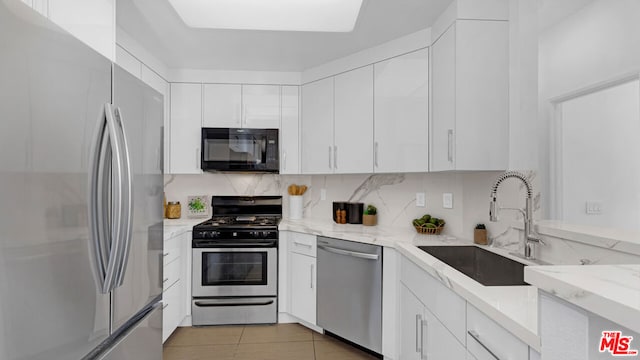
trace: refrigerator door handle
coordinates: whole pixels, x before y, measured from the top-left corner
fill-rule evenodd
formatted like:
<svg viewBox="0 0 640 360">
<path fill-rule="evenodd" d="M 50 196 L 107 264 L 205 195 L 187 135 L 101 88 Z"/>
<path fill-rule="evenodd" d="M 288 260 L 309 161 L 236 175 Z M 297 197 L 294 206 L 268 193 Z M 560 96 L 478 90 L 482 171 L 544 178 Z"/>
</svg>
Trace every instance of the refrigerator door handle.
<svg viewBox="0 0 640 360">
<path fill-rule="evenodd" d="M 111 291 L 117 264 L 117 255 L 119 251 L 118 230 L 121 222 L 119 211 L 114 211 L 114 207 L 109 204 L 109 195 L 116 199 L 120 197 L 120 185 L 110 186 L 113 179 L 118 184 L 121 170 L 120 149 L 117 140 L 117 135 L 110 104 L 106 103 L 100 118 L 93 144 L 90 161 L 89 216 L 92 241 L 90 241 L 95 278 L 100 292 L 105 294 Z"/>
<path fill-rule="evenodd" d="M 111 189 L 112 196 L 111 213 L 111 236 L 112 240 L 105 282 L 109 291 L 113 290 L 116 286 L 118 272 L 121 261 L 123 224 L 123 198 L 122 194 L 123 186 L 123 174 L 125 166 L 123 162 L 123 157 L 121 143 L 119 137 L 118 125 L 114 116 L 114 112 L 111 104 L 107 103 L 105 106 L 105 113 L 107 121 L 107 128 L 109 129 L 110 143 L 113 155 L 111 165 L 112 178 Z"/>
<path fill-rule="evenodd" d="M 133 181 L 131 167 L 130 154 L 125 129 L 123 122 L 122 110 L 118 107 L 113 111 L 115 123 L 117 127 L 119 137 L 118 139 L 121 150 L 121 156 L 122 168 L 120 185 L 121 187 L 119 204 L 122 216 L 122 221 L 118 238 L 120 242 L 119 246 L 118 263 L 115 283 L 114 288 L 121 286 L 124 280 L 131 246 L 132 236 L 133 214 Z"/>
</svg>

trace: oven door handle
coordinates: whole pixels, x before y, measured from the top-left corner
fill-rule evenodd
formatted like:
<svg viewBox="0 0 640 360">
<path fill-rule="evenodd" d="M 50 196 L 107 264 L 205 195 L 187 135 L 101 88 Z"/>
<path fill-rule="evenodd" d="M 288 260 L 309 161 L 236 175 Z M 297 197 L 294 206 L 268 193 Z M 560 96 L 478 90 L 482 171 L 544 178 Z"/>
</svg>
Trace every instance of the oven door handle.
<svg viewBox="0 0 640 360">
<path fill-rule="evenodd" d="M 259 243 L 212 243 L 214 242 L 206 243 L 194 243 L 194 248 L 202 249 L 211 248 L 272 248 L 276 246 L 276 242 L 274 240 L 273 242 Z"/>
<path fill-rule="evenodd" d="M 195 306 L 202 307 L 219 307 L 240 306 L 265 306 L 273 304 L 274 300 L 259 301 L 237 302 L 231 302 L 223 300 L 205 300 L 201 301 L 194 301 Z"/>
</svg>

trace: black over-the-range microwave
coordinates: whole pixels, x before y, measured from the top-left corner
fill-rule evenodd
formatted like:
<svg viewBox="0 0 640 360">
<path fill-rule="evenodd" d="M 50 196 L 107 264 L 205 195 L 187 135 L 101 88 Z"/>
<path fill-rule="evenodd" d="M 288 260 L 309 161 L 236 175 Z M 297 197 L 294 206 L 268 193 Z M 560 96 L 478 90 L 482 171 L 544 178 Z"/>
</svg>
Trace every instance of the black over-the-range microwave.
<svg viewBox="0 0 640 360">
<path fill-rule="evenodd" d="M 260 172 L 279 173 L 279 156 L 278 129 L 210 128 L 202 128 L 201 143 L 201 167 L 203 171 L 238 172 Z"/>
</svg>

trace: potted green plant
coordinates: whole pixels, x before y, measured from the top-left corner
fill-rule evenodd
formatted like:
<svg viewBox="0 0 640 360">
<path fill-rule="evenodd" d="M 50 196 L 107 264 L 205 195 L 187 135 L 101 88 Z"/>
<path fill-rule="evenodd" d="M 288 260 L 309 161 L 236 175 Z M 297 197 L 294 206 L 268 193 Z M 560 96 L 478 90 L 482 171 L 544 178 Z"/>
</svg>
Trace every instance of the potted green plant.
<svg viewBox="0 0 640 360">
<path fill-rule="evenodd" d="M 474 243 L 481 245 L 488 245 L 487 231 L 485 225 L 483 224 L 477 224 L 477 225 L 474 230 Z"/>
<path fill-rule="evenodd" d="M 362 223 L 364 225 L 369 226 L 373 226 L 377 224 L 377 209 L 376 207 L 372 205 L 368 205 L 363 214 Z"/>
</svg>

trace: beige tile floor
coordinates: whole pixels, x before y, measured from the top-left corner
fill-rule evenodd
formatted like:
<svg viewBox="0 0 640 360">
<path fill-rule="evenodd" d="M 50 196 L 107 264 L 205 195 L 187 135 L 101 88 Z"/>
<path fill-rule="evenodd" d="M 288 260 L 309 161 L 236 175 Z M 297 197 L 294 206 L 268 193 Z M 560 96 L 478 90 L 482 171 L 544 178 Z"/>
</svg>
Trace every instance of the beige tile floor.
<svg viewBox="0 0 640 360">
<path fill-rule="evenodd" d="M 225 360 L 229 359 L 258 360 L 341 360 L 374 359 L 376 358 L 338 340 L 312 331 L 298 324 L 279 324 L 277 325 L 263 325 L 211 327 L 178 328 L 164 345 L 163 360 Z"/>
</svg>

